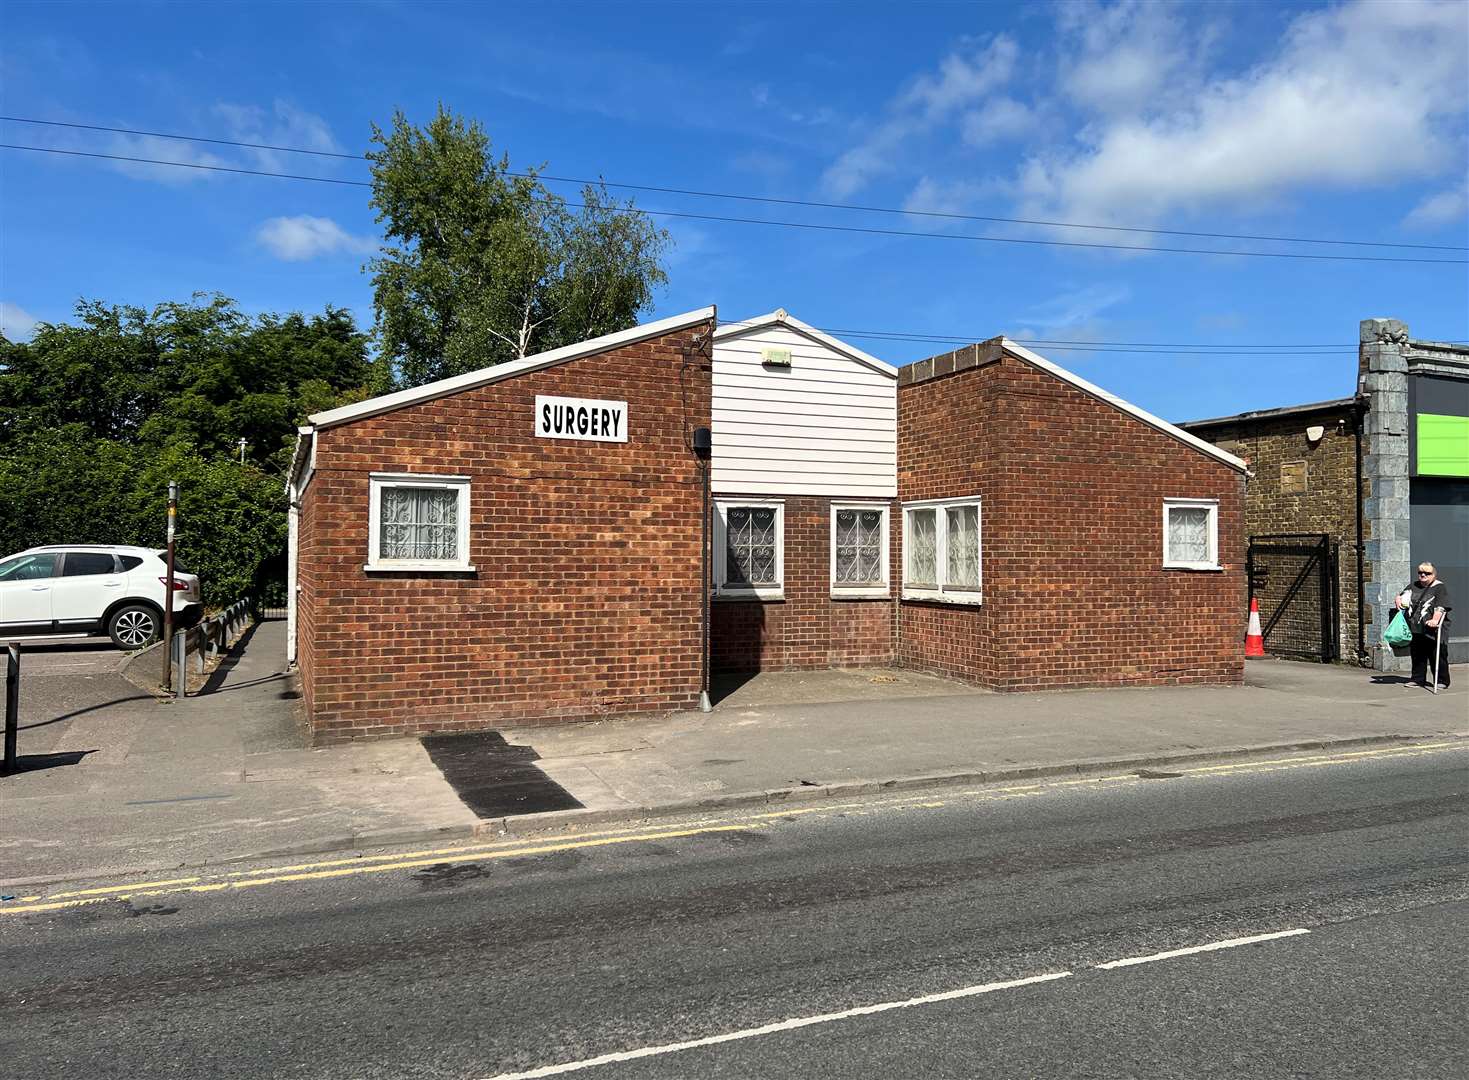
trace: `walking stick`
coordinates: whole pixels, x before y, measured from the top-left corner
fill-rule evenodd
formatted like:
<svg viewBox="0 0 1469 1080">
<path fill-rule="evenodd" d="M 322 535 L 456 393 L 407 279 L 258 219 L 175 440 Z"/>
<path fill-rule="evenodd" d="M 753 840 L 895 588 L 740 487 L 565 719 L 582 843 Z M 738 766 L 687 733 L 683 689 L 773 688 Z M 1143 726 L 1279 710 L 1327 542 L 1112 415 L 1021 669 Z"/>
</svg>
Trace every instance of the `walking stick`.
<svg viewBox="0 0 1469 1080">
<path fill-rule="evenodd" d="M 1438 691 L 1439 660 L 1441 654 L 1442 644 L 1441 639 L 1444 620 L 1441 618 L 1437 628 L 1437 634 L 1435 642 L 1435 648 L 1433 656 L 1433 676 L 1431 688 L 1431 692 L 1436 695 Z"/>
</svg>

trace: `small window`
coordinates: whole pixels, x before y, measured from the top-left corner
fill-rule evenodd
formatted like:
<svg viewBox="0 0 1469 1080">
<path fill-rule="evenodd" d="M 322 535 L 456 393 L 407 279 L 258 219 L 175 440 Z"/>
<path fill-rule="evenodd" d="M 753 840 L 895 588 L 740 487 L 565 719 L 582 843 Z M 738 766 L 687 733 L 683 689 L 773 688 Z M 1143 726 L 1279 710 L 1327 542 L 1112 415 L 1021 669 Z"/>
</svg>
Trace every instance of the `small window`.
<svg viewBox="0 0 1469 1080">
<path fill-rule="evenodd" d="M 834 596 L 888 596 L 888 511 L 886 506 L 869 504 L 834 504 L 831 509 L 831 541 L 832 545 L 831 586 Z"/>
<path fill-rule="evenodd" d="M 976 497 L 904 505 L 904 598 L 976 604 L 982 600 L 981 519 L 980 500 Z"/>
<path fill-rule="evenodd" d="M 1190 499 L 1165 499 L 1163 511 L 1163 564 L 1165 568 L 1220 570 L 1218 563 L 1217 501 Z"/>
<path fill-rule="evenodd" d="M 63 577 L 93 576 L 116 573 L 114 559 L 110 553 L 82 552 L 68 552 L 63 563 Z"/>
<path fill-rule="evenodd" d="M 720 502 L 715 506 L 715 588 L 718 596 L 783 599 L 783 504 L 777 501 Z"/>
<path fill-rule="evenodd" d="M 135 569 L 141 565 L 143 560 L 140 557 L 127 555 L 120 555 L 119 559 L 121 566 L 121 570 L 125 572 Z"/>
<path fill-rule="evenodd" d="M 0 563 L 0 581 L 18 581 L 46 579 L 54 576 L 58 558 L 57 554 L 48 553 L 44 554 L 23 555 Z"/>
<path fill-rule="evenodd" d="M 368 570 L 469 571 L 468 528 L 470 487 L 468 478 L 425 475 L 374 474 L 371 479 L 371 495 Z"/>
</svg>

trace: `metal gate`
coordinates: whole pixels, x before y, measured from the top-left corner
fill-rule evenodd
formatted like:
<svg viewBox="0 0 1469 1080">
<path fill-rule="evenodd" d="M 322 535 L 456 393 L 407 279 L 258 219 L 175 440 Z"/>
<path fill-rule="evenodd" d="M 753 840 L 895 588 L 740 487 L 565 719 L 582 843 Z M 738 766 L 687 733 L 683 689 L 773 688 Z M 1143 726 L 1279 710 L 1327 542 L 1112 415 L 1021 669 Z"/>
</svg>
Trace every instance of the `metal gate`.
<svg viewBox="0 0 1469 1080">
<path fill-rule="evenodd" d="M 1259 601 L 1265 649 L 1272 654 L 1330 662 L 1339 659 L 1338 549 L 1328 534 L 1268 534 L 1249 537 L 1247 571 L 1251 599 Z"/>
</svg>

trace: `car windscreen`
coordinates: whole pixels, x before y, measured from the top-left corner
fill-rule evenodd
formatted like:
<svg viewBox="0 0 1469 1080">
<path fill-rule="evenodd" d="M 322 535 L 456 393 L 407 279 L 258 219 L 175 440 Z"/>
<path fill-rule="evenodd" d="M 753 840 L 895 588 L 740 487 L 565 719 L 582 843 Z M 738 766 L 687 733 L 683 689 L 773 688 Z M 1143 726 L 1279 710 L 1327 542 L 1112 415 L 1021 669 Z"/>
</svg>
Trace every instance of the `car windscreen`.
<svg viewBox="0 0 1469 1080">
<path fill-rule="evenodd" d="M 43 553 L 17 556 L 0 564 L 0 581 L 17 581 L 50 578 L 54 576 L 58 555 L 53 553 Z"/>
</svg>

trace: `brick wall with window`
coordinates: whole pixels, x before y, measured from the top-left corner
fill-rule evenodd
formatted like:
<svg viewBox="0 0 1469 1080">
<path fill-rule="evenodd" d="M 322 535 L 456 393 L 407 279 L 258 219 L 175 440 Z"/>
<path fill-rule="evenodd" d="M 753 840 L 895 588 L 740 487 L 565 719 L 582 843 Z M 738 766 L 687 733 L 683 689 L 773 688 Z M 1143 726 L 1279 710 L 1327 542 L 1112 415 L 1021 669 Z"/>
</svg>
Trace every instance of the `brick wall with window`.
<svg viewBox="0 0 1469 1080">
<path fill-rule="evenodd" d="M 697 707 L 700 686 L 700 554 L 701 474 L 686 441 L 692 429 L 709 423 L 708 323 L 316 431 L 315 470 L 301 498 L 297 650 L 305 703 L 316 741 L 483 728 L 502 720 L 535 723 L 645 710 Z M 536 395 L 627 401 L 627 442 L 597 442 L 536 438 L 533 423 Z"/>
<path fill-rule="evenodd" d="M 917 530 L 925 545 L 916 582 L 905 553 L 898 630 L 899 662 L 1004 690 L 1185 683 L 1236 683 L 1242 680 L 1245 597 L 1242 473 L 990 342 L 904 368 L 899 391 L 899 502 L 923 513 L 921 524 L 909 517 L 909 544 Z M 967 564 L 969 517 L 947 509 L 975 505 L 980 557 L 978 588 Z M 1180 567 L 1165 568 L 1165 500 L 1178 500 L 1169 556 Z M 951 566 L 947 549 L 962 555 Z M 929 527 L 943 536 L 928 540 Z"/>
<path fill-rule="evenodd" d="M 1248 461 L 1253 472 L 1246 489 L 1244 512 L 1246 536 L 1291 533 L 1327 534 L 1338 549 L 1338 589 L 1340 620 L 1339 655 L 1348 661 L 1355 657 L 1358 641 L 1356 498 L 1356 412 L 1351 400 L 1297 408 L 1281 415 L 1240 416 L 1181 425 L 1188 431 Z M 1262 582 L 1262 591 L 1283 590 L 1290 582 Z M 1364 568 L 1364 577 L 1370 581 L 1370 564 Z M 1364 522 L 1364 539 L 1370 538 L 1370 530 Z M 1319 438 L 1310 436 L 1319 427 Z"/>
<path fill-rule="evenodd" d="M 893 656 L 893 604 L 894 503 L 889 500 L 862 500 L 810 496 L 722 495 L 716 496 L 714 520 L 714 597 L 711 614 L 711 663 L 714 670 L 733 671 L 810 669 L 892 663 Z"/>
</svg>

